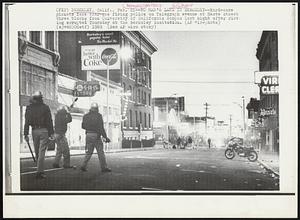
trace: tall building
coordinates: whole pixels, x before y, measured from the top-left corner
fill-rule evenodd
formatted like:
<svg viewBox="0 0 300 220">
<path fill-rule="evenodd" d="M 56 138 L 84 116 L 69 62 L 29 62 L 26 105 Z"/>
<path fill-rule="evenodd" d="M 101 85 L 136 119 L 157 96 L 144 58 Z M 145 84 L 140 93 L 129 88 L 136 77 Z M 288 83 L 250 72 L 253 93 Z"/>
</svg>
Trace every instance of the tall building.
<svg viewBox="0 0 300 220">
<path fill-rule="evenodd" d="M 157 51 L 157 47 L 141 32 L 137 31 L 78 31 L 74 32 L 59 32 L 58 38 L 59 40 L 59 52 L 61 56 L 61 63 L 59 67 L 59 73 L 73 77 L 80 80 L 87 81 L 90 74 L 97 75 L 106 79 L 109 70 L 109 81 L 123 88 L 123 93 L 131 92 L 128 100 L 120 95 L 121 103 L 122 127 L 121 125 L 122 139 L 140 140 L 143 139 L 153 139 L 153 133 L 152 125 L 153 117 L 153 111 L 151 102 L 152 78 L 152 66 L 151 57 L 153 53 Z M 116 63 L 110 66 L 108 71 L 106 65 L 104 65 L 102 59 L 105 48 L 111 48 L 117 52 Z M 126 59 L 120 55 L 123 48 L 129 48 L 132 53 L 131 57 Z"/>
<path fill-rule="evenodd" d="M 262 143 L 261 150 L 264 151 L 279 152 L 279 96 L 278 91 L 274 90 L 266 90 L 262 88 L 266 88 L 263 81 L 259 84 L 260 92 L 259 116 L 262 120 L 262 127 L 260 130 L 260 135 Z M 277 31 L 263 31 L 260 40 L 258 44 L 256 56 L 259 61 L 259 71 L 265 72 L 272 71 L 278 71 L 278 36 Z M 278 85 L 278 77 L 275 76 L 275 81 L 274 85 L 270 89 L 276 88 Z"/>
<path fill-rule="evenodd" d="M 58 67 L 60 59 L 58 52 L 58 33 L 53 31 L 19 31 L 18 34 L 19 71 L 20 87 L 20 122 L 21 127 L 20 129 L 21 151 L 24 151 L 23 136 L 23 132 L 26 106 L 29 105 L 29 100 L 35 91 L 40 91 L 43 93 L 44 101 L 50 108 L 52 115 L 56 110 L 58 105 L 57 94 L 57 83 Z"/>
</svg>

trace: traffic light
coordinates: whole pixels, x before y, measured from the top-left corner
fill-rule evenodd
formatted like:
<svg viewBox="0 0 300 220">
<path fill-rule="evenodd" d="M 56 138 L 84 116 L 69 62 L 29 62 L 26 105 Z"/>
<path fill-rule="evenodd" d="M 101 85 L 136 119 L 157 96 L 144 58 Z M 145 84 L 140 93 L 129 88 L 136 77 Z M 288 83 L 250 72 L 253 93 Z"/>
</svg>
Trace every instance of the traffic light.
<svg viewBox="0 0 300 220">
<path fill-rule="evenodd" d="M 180 97 L 178 98 L 179 106 L 179 111 L 185 111 L 185 104 L 184 97 Z"/>
</svg>

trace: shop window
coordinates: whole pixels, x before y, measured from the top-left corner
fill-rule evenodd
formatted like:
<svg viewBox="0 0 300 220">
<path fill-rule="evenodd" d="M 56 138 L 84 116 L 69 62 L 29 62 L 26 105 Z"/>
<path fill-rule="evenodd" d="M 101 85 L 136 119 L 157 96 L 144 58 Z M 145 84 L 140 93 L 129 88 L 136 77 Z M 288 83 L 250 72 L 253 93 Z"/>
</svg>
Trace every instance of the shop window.
<svg viewBox="0 0 300 220">
<path fill-rule="evenodd" d="M 30 38 L 29 38 L 31 42 L 37 44 L 37 45 L 41 45 L 41 32 L 39 31 L 30 31 L 30 35 L 29 33 Z"/>
<path fill-rule="evenodd" d="M 30 96 L 36 91 L 41 91 L 43 94 L 44 98 L 52 100 L 56 99 L 55 98 L 55 73 L 44 69 L 37 66 L 31 65 L 23 62 L 22 65 L 21 86 L 21 94 L 24 95 Z"/>
<path fill-rule="evenodd" d="M 54 31 L 46 31 L 45 34 L 45 48 L 50 50 L 53 51 L 54 51 Z"/>
</svg>

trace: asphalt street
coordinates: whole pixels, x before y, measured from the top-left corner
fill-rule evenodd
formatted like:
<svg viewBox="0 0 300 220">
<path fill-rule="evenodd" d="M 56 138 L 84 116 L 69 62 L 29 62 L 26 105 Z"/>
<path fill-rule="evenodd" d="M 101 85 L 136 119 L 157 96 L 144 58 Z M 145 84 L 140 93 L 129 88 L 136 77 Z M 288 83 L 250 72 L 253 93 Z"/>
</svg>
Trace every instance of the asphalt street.
<svg viewBox="0 0 300 220">
<path fill-rule="evenodd" d="M 272 176 L 261 167 L 258 162 L 251 162 L 242 157 L 236 157 L 232 160 L 226 159 L 224 155 L 224 149 L 152 149 L 154 150 L 127 152 L 109 153 L 106 154 L 108 164 L 112 171 L 111 173 L 101 173 L 98 158 L 95 153 L 89 163 L 87 172 L 80 171 L 79 167 L 83 160 L 84 155 L 71 156 L 71 164 L 76 165 L 78 169 L 65 169 L 59 168 L 53 169 L 52 164 L 55 157 L 50 157 L 46 159 L 45 165 L 47 178 L 43 179 L 35 179 L 36 166 L 31 159 L 21 159 L 21 190 L 28 191 L 52 190 L 59 191 L 86 191 L 131 190 L 152 190 L 156 191 L 165 190 L 227 190 L 279 190 L 279 179 Z"/>
</svg>

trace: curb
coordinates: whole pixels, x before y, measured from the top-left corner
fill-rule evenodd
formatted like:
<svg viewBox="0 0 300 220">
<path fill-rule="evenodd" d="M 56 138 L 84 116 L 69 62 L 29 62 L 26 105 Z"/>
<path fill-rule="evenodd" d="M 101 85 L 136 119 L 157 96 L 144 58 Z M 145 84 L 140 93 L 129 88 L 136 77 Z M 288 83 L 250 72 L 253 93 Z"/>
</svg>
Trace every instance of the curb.
<svg viewBox="0 0 300 220">
<path fill-rule="evenodd" d="M 129 149 L 131 148 L 124 150 L 108 151 L 103 152 L 106 154 L 115 153 L 129 152 L 138 151 L 144 151 L 157 149 L 158 148 L 148 147 L 150 148 L 145 148 Z M 31 156 L 27 156 L 25 157 L 20 157 L 21 161 L 23 159 L 32 159 L 32 157 Z M 85 155 L 85 153 L 79 153 L 75 154 L 71 154 L 71 156 L 74 156 Z M 45 158 L 48 158 L 55 157 L 55 153 L 54 155 L 46 155 Z M 92 154 L 97 154 L 97 152 L 96 152 Z"/>
<path fill-rule="evenodd" d="M 266 170 L 272 173 L 277 177 L 279 177 L 280 176 L 278 172 L 274 171 L 275 170 L 268 165 L 260 160 L 257 160 L 259 164 L 263 166 Z"/>
</svg>

